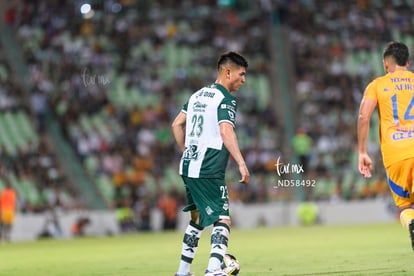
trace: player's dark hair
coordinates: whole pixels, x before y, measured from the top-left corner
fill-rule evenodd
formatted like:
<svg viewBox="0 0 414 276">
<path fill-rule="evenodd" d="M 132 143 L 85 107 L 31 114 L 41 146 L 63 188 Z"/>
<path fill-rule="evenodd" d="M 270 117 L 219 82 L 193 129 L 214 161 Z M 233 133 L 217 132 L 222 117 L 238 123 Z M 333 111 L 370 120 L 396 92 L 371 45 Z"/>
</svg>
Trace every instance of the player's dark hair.
<svg viewBox="0 0 414 276">
<path fill-rule="evenodd" d="M 397 65 L 401 66 L 405 66 L 409 60 L 409 52 L 408 47 L 404 44 L 400 42 L 390 42 L 385 49 L 383 53 L 383 58 L 390 57 L 390 56 L 394 58 Z"/>
<path fill-rule="evenodd" d="M 218 70 L 221 66 L 232 63 L 242 67 L 248 68 L 248 63 L 246 59 L 242 56 L 239 54 L 235 52 L 230 51 L 223 54 L 219 57 L 217 65 L 217 68 Z"/>
</svg>

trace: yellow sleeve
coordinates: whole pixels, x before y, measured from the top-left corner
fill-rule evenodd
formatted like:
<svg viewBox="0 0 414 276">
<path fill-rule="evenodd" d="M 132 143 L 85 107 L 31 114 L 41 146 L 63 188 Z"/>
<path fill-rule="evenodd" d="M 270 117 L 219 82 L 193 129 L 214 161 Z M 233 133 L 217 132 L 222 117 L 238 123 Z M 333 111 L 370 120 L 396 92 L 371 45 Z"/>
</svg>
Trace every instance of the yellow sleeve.
<svg viewBox="0 0 414 276">
<path fill-rule="evenodd" d="M 365 91 L 364 94 L 363 98 L 367 98 L 374 99 L 376 102 L 377 100 L 377 82 L 378 81 L 374 80 L 367 86 Z"/>
</svg>

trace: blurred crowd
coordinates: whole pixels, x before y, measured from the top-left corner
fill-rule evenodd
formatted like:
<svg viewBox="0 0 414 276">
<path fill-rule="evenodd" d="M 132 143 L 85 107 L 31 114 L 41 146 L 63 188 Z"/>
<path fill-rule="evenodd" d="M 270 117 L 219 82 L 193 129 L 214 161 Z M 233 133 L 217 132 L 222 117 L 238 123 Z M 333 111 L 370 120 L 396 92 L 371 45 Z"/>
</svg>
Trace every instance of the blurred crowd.
<svg viewBox="0 0 414 276">
<path fill-rule="evenodd" d="M 385 5 L 380 1 L 275 1 L 216 1 L 198 0 L 176 1 L 91 1 L 90 7 L 79 1 L 12 1 L 5 9 L 4 21 L 13 32 L 28 66 L 33 88 L 26 96 L 11 76 L 12 72 L 5 64 L 0 69 L 0 107 L 4 110 L 19 108 L 33 116 L 41 142 L 34 148 L 34 152 L 47 154 L 61 176 L 51 179 L 50 174 L 39 176 L 38 164 L 22 152 L 12 158 L 2 151 L 2 160 L 9 159 L 4 169 L 14 171 L 18 177 L 33 177 L 40 191 L 46 188 L 65 190 L 64 208 L 76 208 L 83 205 L 78 198 L 78 192 L 66 180 L 60 164 L 54 159 L 47 133 L 47 116 L 58 121 L 65 139 L 76 153 L 88 176 L 100 188 L 108 183 L 113 191 L 100 190 L 109 208 L 117 208 L 117 215 L 124 230 L 136 229 L 149 230 L 149 210 L 156 206 L 164 213 L 166 229 L 173 228 L 177 212 L 185 200 L 183 185 L 177 173 L 179 154 L 170 131 L 170 125 L 189 94 L 214 80 L 218 54 L 228 50 L 239 51 L 249 59 L 247 83 L 238 94 L 240 106 L 237 121 L 237 131 L 241 147 L 253 177 L 249 187 L 238 184 L 238 172 L 232 161 L 229 165 L 228 184 L 232 200 L 246 203 L 289 200 L 288 190 L 274 188 L 277 177 L 274 164 L 280 153 L 280 130 L 275 117 L 270 84 L 271 49 L 272 19 L 276 16 L 287 31 L 285 43 L 291 48 L 296 82 L 292 90 L 297 105 L 298 131 L 292 146 L 306 169 L 302 178 L 316 180 L 315 187 L 306 192 L 307 197 L 316 200 L 345 200 L 382 197 L 388 193 L 378 149 L 377 138 L 373 132 L 369 148 L 376 160 L 376 177 L 368 181 L 360 178 L 357 173 L 355 149 L 356 143 L 356 115 L 363 90 L 370 80 L 382 72 L 380 50 L 391 39 L 407 39 L 412 36 L 412 21 L 409 15 L 411 1 L 392 1 Z"/>
<path fill-rule="evenodd" d="M 386 194 L 387 190 L 378 143 L 378 136 L 375 127 L 379 123 L 374 117 L 368 148 L 370 152 L 375 158 L 375 179 L 368 181 L 361 179 L 357 172 L 356 139 L 356 121 L 359 104 L 365 88 L 372 79 L 384 73 L 382 62 L 382 50 L 390 40 L 399 40 L 405 42 L 410 48 L 410 52 L 414 51 L 411 11 L 414 5 L 412 1 L 366 1 L 332 1 L 328 3 L 323 1 L 295 1 L 279 5 L 280 20 L 289 30 L 289 38 L 295 64 L 296 85 L 295 89 L 301 127 L 305 128 L 313 141 L 314 146 L 309 155 L 312 174 L 319 182 L 334 181 L 332 192 L 330 198 L 363 198 Z"/>
</svg>

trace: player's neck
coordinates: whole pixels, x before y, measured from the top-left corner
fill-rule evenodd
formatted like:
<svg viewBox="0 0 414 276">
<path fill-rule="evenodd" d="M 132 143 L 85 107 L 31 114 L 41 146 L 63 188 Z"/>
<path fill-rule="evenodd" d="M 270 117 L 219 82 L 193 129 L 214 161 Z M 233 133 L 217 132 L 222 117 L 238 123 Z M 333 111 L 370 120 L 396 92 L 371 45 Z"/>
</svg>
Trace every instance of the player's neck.
<svg viewBox="0 0 414 276">
<path fill-rule="evenodd" d="M 392 66 L 388 71 L 388 73 L 391 73 L 399 71 L 405 71 L 407 70 L 407 66 L 403 66 L 395 65 L 396 66 Z"/>
<path fill-rule="evenodd" d="M 229 88 L 227 83 L 221 79 L 219 78 L 217 78 L 215 82 L 216 84 L 220 84 L 221 85 L 228 91 L 229 91 Z"/>
</svg>

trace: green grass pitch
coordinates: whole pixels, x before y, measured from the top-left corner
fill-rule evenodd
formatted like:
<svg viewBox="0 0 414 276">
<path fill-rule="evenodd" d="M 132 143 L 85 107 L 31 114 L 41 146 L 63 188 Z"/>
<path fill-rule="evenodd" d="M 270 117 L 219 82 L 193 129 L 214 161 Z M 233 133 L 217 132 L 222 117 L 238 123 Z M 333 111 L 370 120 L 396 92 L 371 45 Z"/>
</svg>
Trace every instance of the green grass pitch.
<svg viewBox="0 0 414 276">
<path fill-rule="evenodd" d="M 241 276 L 266 275 L 414 275 L 414 253 L 411 248 L 408 233 L 397 222 L 389 224 L 351 225 L 263 228 L 251 230 L 232 229 L 228 252 L 232 253 L 241 261 Z M 18 242 L 0 245 L 0 275 L 11 276 L 15 275 L 36 276 L 57 275 L 64 276 L 89 275 L 112 275 L 117 276 L 130 275 L 145 276 L 160 275 L 164 276 L 173 275 L 177 268 L 182 236 L 182 232 L 161 232 L 159 233 L 140 233 L 128 235 L 108 237 L 83 238 L 67 240 L 48 240 L 32 242 Z M 197 276 L 202 275 L 208 260 L 210 229 L 206 229 L 202 237 L 197 255 L 192 267 Z"/>
</svg>

